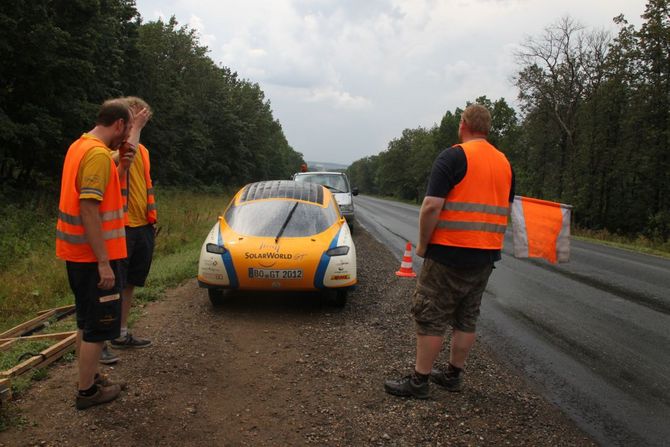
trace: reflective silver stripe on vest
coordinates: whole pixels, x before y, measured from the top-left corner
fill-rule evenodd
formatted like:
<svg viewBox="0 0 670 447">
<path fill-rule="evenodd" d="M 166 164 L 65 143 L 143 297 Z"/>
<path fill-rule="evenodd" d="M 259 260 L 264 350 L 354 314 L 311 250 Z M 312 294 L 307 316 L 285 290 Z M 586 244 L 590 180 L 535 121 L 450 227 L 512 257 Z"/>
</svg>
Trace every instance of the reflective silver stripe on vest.
<svg viewBox="0 0 670 447">
<path fill-rule="evenodd" d="M 128 189 L 126 188 L 122 188 L 121 191 L 122 196 L 128 196 Z"/>
<path fill-rule="evenodd" d="M 71 215 L 59 210 L 58 218 L 65 223 L 72 225 L 83 225 L 83 223 L 80 216 Z M 108 221 L 123 218 L 123 212 L 119 209 L 120 210 L 108 211 L 100 214 L 101 220 L 104 221 Z"/>
<path fill-rule="evenodd" d="M 60 239 L 72 244 L 87 244 L 88 242 L 86 235 L 76 235 L 63 232 L 59 230 L 56 230 L 56 235 L 57 239 Z M 109 230 L 103 232 L 103 239 L 107 240 L 125 237 L 125 231 L 124 227 L 119 229 Z"/>
<path fill-rule="evenodd" d="M 87 243 L 87 239 L 86 239 L 85 235 L 74 235 L 70 234 L 57 230 L 56 235 L 57 239 L 63 240 L 69 243 L 74 244 L 83 244 Z"/>
<path fill-rule="evenodd" d="M 100 214 L 102 222 L 103 221 L 108 221 L 118 219 L 123 219 L 123 211 L 120 209 L 116 209 L 118 210 L 115 210 L 104 212 Z"/>
<path fill-rule="evenodd" d="M 454 230 L 477 231 L 496 233 L 505 233 L 506 229 L 506 225 L 502 225 L 489 223 L 479 222 L 453 221 L 446 221 L 440 220 L 437 224 L 438 228 Z"/>
<path fill-rule="evenodd" d="M 443 208 L 443 210 L 462 211 L 473 212 L 477 212 L 496 215 L 507 216 L 509 208 L 491 205 L 482 204 L 478 203 L 460 202 L 455 202 L 445 201 Z"/>
<path fill-rule="evenodd" d="M 148 188 L 147 191 L 147 195 L 153 195 L 154 193 L 154 191 L 153 186 L 152 188 Z"/>
<path fill-rule="evenodd" d="M 59 210 L 58 219 L 59 219 L 64 222 L 71 225 L 82 225 L 81 217 L 77 216 L 68 214 L 63 212 L 64 211 Z"/>
<path fill-rule="evenodd" d="M 125 237 L 125 229 L 123 228 L 119 228 L 119 229 L 104 231 L 103 234 L 103 238 L 106 240 L 118 238 Z"/>
<path fill-rule="evenodd" d="M 156 210 L 156 204 L 154 203 L 152 203 L 147 205 L 147 210 L 150 211 Z"/>
</svg>

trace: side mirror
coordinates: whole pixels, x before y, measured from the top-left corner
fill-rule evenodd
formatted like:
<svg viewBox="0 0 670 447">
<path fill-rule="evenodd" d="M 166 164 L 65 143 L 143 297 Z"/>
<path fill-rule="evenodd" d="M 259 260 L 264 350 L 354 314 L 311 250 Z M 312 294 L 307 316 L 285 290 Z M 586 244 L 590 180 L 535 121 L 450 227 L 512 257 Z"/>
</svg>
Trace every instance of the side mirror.
<svg viewBox="0 0 670 447">
<path fill-rule="evenodd" d="M 352 187 L 352 194 L 355 196 L 357 196 L 359 193 L 358 187 Z"/>
</svg>

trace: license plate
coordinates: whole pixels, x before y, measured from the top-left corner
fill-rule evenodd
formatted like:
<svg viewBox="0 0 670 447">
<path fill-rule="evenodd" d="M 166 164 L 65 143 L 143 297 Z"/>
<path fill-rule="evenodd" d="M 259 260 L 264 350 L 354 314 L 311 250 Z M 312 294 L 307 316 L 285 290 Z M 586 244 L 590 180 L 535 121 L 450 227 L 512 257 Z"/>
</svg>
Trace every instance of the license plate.
<svg viewBox="0 0 670 447">
<path fill-rule="evenodd" d="M 283 270 L 271 269 L 264 269 L 248 268 L 248 274 L 250 279 L 261 279 L 284 280 L 298 280 L 303 278 L 303 271 L 298 269 Z"/>
</svg>

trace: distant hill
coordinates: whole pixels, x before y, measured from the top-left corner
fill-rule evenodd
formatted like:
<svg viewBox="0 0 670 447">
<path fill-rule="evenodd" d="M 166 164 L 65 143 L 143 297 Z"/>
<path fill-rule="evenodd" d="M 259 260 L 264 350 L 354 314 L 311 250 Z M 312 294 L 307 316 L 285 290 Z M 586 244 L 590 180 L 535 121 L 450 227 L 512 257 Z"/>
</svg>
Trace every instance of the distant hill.
<svg viewBox="0 0 670 447">
<path fill-rule="evenodd" d="M 348 165 L 333 163 L 325 162 L 307 161 L 308 169 L 311 171 L 342 171 L 347 169 Z"/>
</svg>

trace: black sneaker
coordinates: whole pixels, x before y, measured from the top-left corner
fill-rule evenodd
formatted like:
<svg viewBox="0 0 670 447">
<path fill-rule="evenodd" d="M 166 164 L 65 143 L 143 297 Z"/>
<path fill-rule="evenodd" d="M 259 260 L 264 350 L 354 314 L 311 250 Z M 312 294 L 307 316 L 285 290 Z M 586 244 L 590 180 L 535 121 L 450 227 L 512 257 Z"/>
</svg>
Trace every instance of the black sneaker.
<svg viewBox="0 0 670 447">
<path fill-rule="evenodd" d="M 464 372 L 462 370 L 458 372 L 456 376 L 451 375 L 447 375 L 444 371 L 433 368 L 430 374 L 430 381 L 444 388 L 449 391 L 454 392 L 459 392 L 462 388 L 463 376 Z"/>
<path fill-rule="evenodd" d="M 413 375 L 410 374 L 398 380 L 389 380 L 385 381 L 384 386 L 386 392 L 393 395 L 405 397 L 413 397 L 419 399 L 426 399 L 430 397 L 429 388 L 429 382 L 420 383 L 414 379 Z"/>
<path fill-rule="evenodd" d="M 103 348 L 99 362 L 103 364 L 114 364 L 118 362 L 119 361 L 119 357 L 110 350 L 106 342 L 103 346 Z"/>
<path fill-rule="evenodd" d="M 115 339 L 110 341 L 111 346 L 115 348 L 125 349 L 128 348 L 145 348 L 151 346 L 152 342 L 150 340 L 142 339 L 134 337 L 130 332 L 126 336 L 119 339 Z"/>
</svg>

